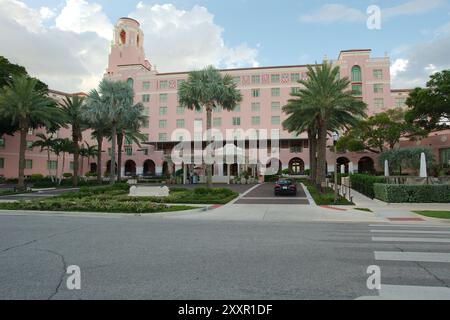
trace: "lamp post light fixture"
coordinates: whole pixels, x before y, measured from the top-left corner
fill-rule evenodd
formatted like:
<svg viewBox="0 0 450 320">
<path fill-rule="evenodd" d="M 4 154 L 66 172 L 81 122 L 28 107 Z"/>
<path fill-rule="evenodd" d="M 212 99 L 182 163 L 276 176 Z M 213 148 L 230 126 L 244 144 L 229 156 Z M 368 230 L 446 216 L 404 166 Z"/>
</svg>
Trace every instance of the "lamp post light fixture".
<svg viewBox="0 0 450 320">
<path fill-rule="evenodd" d="M 338 132 L 333 132 L 332 136 L 333 140 L 333 145 L 335 158 L 334 178 L 334 194 L 335 192 L 334 199 L 334 204 L 336 205 L 338 202 L 338 181 L 337 162 L 337 152 L 336 147 L 339 136 Z"/>
</svg>

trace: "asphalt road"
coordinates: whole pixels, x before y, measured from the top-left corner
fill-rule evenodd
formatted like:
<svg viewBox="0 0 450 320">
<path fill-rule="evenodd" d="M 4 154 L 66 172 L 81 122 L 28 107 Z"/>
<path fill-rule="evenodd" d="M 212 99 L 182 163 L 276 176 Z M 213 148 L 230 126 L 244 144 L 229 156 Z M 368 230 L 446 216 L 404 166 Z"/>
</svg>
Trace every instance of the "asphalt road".
<svg viewBox="0 0 450 320">
<path fill-rule="evenodd" d="M 266 183 L 258 186 L 249 192 L 242 198 L 237 201 L 236 204 L 279 204 L 302 205 L 309 205 L 305 192 L 301 185 L 297 185 L 297 196 L 289 195 L 283 195 L 275 196 L 274 193 L 275 183 Z"/>
<path fill-rule="evenodd" d="M 443 251 L 448 250 L 448 243 L 428 243 L 408 244 L 373 241 L 368 223 L 292 223 L 193 221 L 160 217 L 120 217 L 112 215 L 108 217 L 85 217 L 33 215 L 0 215 L 0 299 L 353 299 L 363 296 L 375 296 L 378 292 L 366 289 L 367 267 L 379 263 L 374 258 L 374 250 L 398 251 L 404 249 Z M 391 284 L 410 284 L 428 286 L 450 286 L 450 274 L 448 264 L 417 264 L 413 262 L 391 261 L 383 263 L 383 280 Z M 70 265 L 78 265 L 81 270 L 81 290 L 67 290 L 65 269 Z M 437 237 L 449 238 L 445 234 Z"/>
</svg>

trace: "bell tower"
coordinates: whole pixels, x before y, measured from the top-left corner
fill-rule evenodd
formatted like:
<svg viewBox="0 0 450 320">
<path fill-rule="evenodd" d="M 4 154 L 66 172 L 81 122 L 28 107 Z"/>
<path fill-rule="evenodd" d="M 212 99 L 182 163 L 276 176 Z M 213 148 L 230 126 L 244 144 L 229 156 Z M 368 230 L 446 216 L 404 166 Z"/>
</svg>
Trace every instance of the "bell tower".
<svg viewBox="0 0 450 320">
<path fill-rule="evenodd" d="M 109 60 L 107 74 L 113 74 L 117 72 L 118 66 L 125 65 L 142 65 L 151 71 L 152 67 L 148 60 L 146 60 L 143 46 L 144 40 L 144 35 L 139 23 L 139 22 L 131 18 L 120 18 L 114 28 L 114 32 L 113 39 L 111 43 L 111 51 L 109 56 Z"/>
</svg>

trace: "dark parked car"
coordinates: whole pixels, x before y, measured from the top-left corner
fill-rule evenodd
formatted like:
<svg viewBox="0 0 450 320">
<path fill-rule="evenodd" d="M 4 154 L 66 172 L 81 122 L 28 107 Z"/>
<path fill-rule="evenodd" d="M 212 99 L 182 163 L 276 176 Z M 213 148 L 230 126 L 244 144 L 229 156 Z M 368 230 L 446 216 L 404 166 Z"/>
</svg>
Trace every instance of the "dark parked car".
<svg viewBox="0 0 450 320">
<path fill-rule="evenodd" d="M 294 180 L 290 179 L 279 179 L 276 183 L 274 190 L 275 197 L 276 196 L 285 194 L 286 195 L 292 195 L 296 196 L 297 194 L 297 186 Z"/>
</svg>

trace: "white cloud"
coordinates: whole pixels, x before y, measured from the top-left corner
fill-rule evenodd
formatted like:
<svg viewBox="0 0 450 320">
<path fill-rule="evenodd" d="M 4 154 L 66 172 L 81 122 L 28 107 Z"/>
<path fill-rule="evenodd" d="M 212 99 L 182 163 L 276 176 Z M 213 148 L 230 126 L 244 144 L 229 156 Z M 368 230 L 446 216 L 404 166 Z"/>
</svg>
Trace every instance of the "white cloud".
<svg viewBox="0 0 450 320">
<path fill-rule="evenodd" d="M 332 23 L 340 21 L 343 22 L 350 22 L 365 21 L 366 15 L 362 11 L 339 4 L 325 4 L 318 10 L 312 13 L 306 14 L 300 16 L 300 21 L 307 23 Z"/>
<path fill-rule="evenodd" d="M 316 11 L 311 13 L 304 14 L 300 16 L 299 21 L 306 23 L 319 23 L 326 24 L 338 22 L 344 22 L 349 23 L 366 21 L 368 17 L 365 12 L 365 11 L 339 4 L 325 4 Z M 412 0 L 396 6 L 385 8 L 381 8 L 381 16 L 382 20 L 387 21 L 387 20 L 398 16 L 422 14 L 437 8 L 443 4 L 445 0 Z"/>
<path fill-rule="evenodd" d="M 450 29 L 444 25 L 434 32 L 435 36 L 430 41 L 408 46 L 403 46 L 395 50 L 395 59 L 391 69 L 393 88 L 410 88 L 420 86 L 424 86 L 429 79 L 430 75 L 435 72 L 450 68 L 450 61 L 448 58 L 450 50 Z"/>
<path fill-rule="evenodd" d="M 190 10 L 179 10 L 173 4 L 155 5 L 149 5 L 139 2 L 135 10 L 129 16 L 140 21 L 145 37 L 145 47 L 147 56 L 160 72 L 183 71 L 203 67 L 210 64 L 220 67 L 225 67 L 229 68 L 247 66 L 258 66 L 258 50 L 250 47 L 244 43 L 231 47 L 226 45 L 222 36 L 224 30 L 214 22 L 214 16 L 205 7 L 195 6 Z"/>
<path fill-rule="evenodd" d="M 48 84 L 50 88 L 67 92 L 86 91 L 97 86 L 106 68 L 109 49 L 109 41 L 92 32 L 77 33 L 62 30 L 57 27 L 43 27 L 43 21 L 46 15 L 42 15 L 42 10 L 33 10 L 20 1 L 12 0 L 0 0 L 0 49 L 0 53 L 13 62 L 24 66 L 31 75 L 39 78 Z"/>
<path fill-rule="evenodd" d="M 76 33 L 91 32 L 95 32 L 101 37 L 110 40 L 112 39 L 112 30 L 113 26 L 110 22 L 107 16 L 103 13 L 102 8 L 99 4 L 93 3 L 89 3 L 84 0 L 66 0 L 66 4 L 59 15 L 56 19 L 56 27 L 64 31 L 72 31 Z"/>
<path fill-rule="evenodd" d="M 43 20 L 46 20 L 51 18 L 55 16 L 56 14 L 57 13 L 53 10 L 47 7 L 41 7 L 39 11 L 40 15 Z"/>
</svg>

